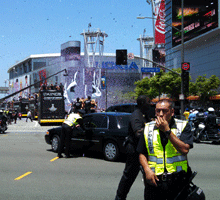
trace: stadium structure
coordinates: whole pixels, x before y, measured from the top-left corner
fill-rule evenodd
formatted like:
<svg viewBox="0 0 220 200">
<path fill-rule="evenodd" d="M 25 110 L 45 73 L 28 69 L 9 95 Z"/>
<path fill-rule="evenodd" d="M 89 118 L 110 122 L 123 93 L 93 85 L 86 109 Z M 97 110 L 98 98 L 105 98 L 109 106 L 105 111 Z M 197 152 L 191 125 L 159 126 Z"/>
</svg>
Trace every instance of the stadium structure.
<svg viewBox="0 0 220 200">
<path fill-rule="evenodd" d="M 124 96 L 125 93 L 133 91 L 135 87 L 134 82 L 140 80 L 143 76 L 150 75 L 150 73 L 142 73 L 142 67 L 149 67 L 149 64 L 146 65 L 142 58 L 149 58 L 149 45 L 146 45 L 148 40 L 140 43 L 142 49 L 144 52 L 145 46 L 148 46 L 147 50 L 141 57 L 130 53 L 128 55 L 127 65 L 116 65 L 116 53 L 104 53 L 104 47 L 105 39 L 109 36 L 98 29 L 96 30 L 88 30 L 81 33 L 84 39 L 84 52 L 81 52 L 81 41 L 69 41 L 61 45 L 61 52 L 59 53 L 31 55 L 13 65 L 8 69 L 9 77 L 8 85 L 9 89 L 9 94 L 11 94 L 33 84 L 35 85 L 23 91 L 8 99 L 8 101 L 17 100 L 20 98 L 27 98 L 39 92 L 41 85 L 46 84 L 46 86 L 63 84 L 66 108 L 68 110 L 70 105 L 77 97 L 81 98 L 91 96 L 91 98 L 96 100 L 99 109 L 105 109 L 110 106 L 117 103 L 127 103 L 128 101 Z M 46 78 L 65 69 L 67 70 L 68 76 L 63 76 L 63 73 L 59 73 L 48 79 Z M 129 102 L 134 102 L 134 99 L 129 99 Z"/>
</svg>

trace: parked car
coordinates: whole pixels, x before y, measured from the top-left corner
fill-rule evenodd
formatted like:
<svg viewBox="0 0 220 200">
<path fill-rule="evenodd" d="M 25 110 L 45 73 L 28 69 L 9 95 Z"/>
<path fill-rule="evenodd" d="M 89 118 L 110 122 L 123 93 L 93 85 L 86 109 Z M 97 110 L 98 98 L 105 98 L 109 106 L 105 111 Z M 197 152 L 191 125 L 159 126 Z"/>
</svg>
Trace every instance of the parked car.
<svg viewBox="0 0 220 200">
<path fill-rule="evenodd" d="M 121 154 L 125 153 L 125 149 L 123 145 L 125 138 L 128 134 L 129 118 L 131 114 L 129 113 L 103 112 L 105 113 L 93 113 L 87 114 L 83 116 L 83 132 L 81 131 L 73 130 L 73 134 L 71 140 L 71 146 L 75 151 L 80 150 L 93 151 L 98 152 L 102 152 L 106 160 L 113 161 L 117 160 Z M 53 128 L 48 130 L 45 136 L 46 143 L 51 145 L 53 151 L 56 152 L 58 151 L 58 146 L 60 141 L 60 137 L 62 129 L 62 127 Z"/>
</svg>

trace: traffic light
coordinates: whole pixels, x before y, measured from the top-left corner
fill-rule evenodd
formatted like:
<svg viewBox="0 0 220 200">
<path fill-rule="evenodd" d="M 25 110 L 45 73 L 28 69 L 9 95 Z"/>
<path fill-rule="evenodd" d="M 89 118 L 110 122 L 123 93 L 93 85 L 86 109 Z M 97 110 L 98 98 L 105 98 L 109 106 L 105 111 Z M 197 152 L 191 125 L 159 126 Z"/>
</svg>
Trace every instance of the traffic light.
<svg viewBox="0 0 220 200">
<path fill-rule="evenodd" d="M 181 75 L 183 83 L 183 94 L 186 95 L 189 93 L 189 72 L 185 70 L 182 70 L 182 74 Z"/>
<path fill-rule="evenodd" d="M 127 50 L 123 49 L 124 50 L 116 50 L 116 65 L 127 65 Z"/>
</svg>

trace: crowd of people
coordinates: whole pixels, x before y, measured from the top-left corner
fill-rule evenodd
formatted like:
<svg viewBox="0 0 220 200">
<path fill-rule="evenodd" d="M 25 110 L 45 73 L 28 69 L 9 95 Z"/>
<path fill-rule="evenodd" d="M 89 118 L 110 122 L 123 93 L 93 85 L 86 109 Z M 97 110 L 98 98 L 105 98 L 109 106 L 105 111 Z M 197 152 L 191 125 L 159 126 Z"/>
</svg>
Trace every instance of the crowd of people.
<svg viewBox="0 0 220 200">
<path fill-rule="evenodd" d="M 57 83 L 48 85 L 49 84 L 45 83 L 40 86 L 40 91 L 47 90 L 52 90 L 63 91 L 64 87 L 62 83 L 61 83 L 58 85 Z"/>
<path fill-rule="evenodd" d="M 13 109 L 8 109 L 6 110 L 0 110 L 0 121 L 1 119 L 6 126 L 6 124 L 9 125 L 13 123 L 15 124 L 17 123 L 17 119 L 20 119 L 21 121 L 22 115 L 21 113 L 16 110 L 18 109 L 11 110 Z M 32 121 L 33 121 L 32 116 L 32 114 L 30 110 L 27 110 L 27 114 L 26 123 L 28 118 L 29 119 Z"/>
<path fill-rule="evenodd" d="M 76 113 L 80 110 L 84 110 L 85 112 L 85 114 L 97 112 L 97 101 L 96 103 L 95 99 L 91 99 L 91 96 L 88 96 L 85 100 L 83 96 L 82 98 L 77 97 L 76 101 L 71 103 L 71 108 L 69 113 L 75 112 Z"/>
<path fill-rule="evenodd" d="M 17 119 L 19 116 L 19 112 L 18 114 L 17 110 L 13 110 L 9 109 L 7 110 L 0 110 L 0 118 L 4 120 L 2 121 L 6 124 L 7 122 L 8 126 L 10 123 L 11 125 L 13 121 L 16 125 Z"/>
</svg>

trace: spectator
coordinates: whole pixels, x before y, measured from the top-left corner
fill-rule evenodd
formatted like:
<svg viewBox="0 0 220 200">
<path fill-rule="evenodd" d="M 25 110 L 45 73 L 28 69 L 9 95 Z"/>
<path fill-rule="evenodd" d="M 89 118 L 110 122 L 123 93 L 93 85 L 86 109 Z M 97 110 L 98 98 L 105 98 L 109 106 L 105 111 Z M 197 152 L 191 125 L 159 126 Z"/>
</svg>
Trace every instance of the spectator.
<svg viewBox="0 0 220 200">
<path fill-rule="evenodd" d="M 32 123 L 32 114 L 30 110 L 28 110 L 27 115 L 26 121 L 27 123 L 28 119 L 30 119 Z"/>
</svg>

